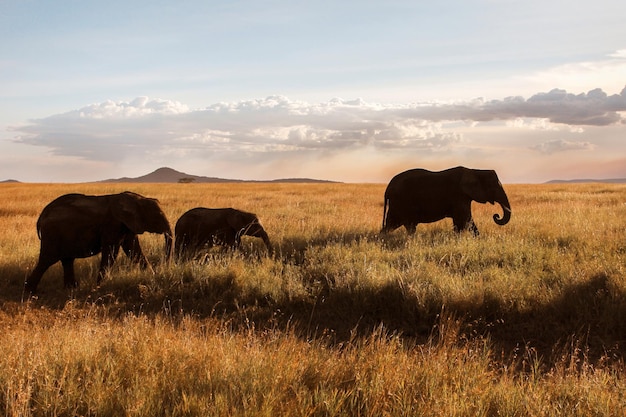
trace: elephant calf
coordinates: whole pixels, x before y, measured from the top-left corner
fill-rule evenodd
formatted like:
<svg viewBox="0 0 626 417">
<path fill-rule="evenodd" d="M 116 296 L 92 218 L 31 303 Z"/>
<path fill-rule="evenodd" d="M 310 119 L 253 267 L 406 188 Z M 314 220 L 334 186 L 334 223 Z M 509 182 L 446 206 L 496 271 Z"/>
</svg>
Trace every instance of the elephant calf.
<svg viewBox="0 0 626 417">
<path fill-rule="evenodd" d="M 106 270 L 112 265 L 121 247 L 127 256 L 146 269 L 150 267 L 141 249 L 137 235 L 147 232 L 163 234 L 165 238 L 165 249 L 167 258 L 171 252 L 172 236 L 170 225 L 157 200 L 149 198 L 128 191 L 123 193 L 97 196 L 78 194 L 67 194 L 59 197 L 51 202 L 43 209 L 37 222 L 37 230 L 41 243 L 39 261 L 25 283 L 25 289 L 31 293 L 35 292 L 40 280 L 47 269 L 60 260 L 63 266 L 65 287 L 75 287 L 79 284 L 75 280 L 73 263 L 76 258 L 86 258 L 102 252 L 101 262 L 97 280 L 99 284 Z"/>
<path fill-rule="evenodd" d="M 177 256 L 185 258 L 191 257 L 204 248 L 216 245 L 228 246 L 234 249 L 240 247 L 241 236 L 247 235 L 261 238 L 265 244 L 270 254 L 272 253 L 272 246 L 266 232 L 255 214 L 242 211 L 232 208 L 221 208 L 215 209 L 198 207 L 185 212 L 178 220 L 175 226 L 175 252 Z"/>
</svg>

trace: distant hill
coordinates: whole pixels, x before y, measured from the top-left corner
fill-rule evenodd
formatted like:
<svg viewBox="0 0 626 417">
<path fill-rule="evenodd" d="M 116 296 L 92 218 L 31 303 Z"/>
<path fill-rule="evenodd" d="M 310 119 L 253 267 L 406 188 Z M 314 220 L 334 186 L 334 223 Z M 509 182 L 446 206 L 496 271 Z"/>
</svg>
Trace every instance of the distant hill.
<svg viewBox="0 0 626 417">
<path fill-rule="evenodd" d="M 185 173 L 166 167 L 162 167 L 149 174 L 134 178 L 124 177 L 116 179 L 109 179 L 97 182 L 112 183 L 233 183 L 252 182 L 275 183 L 333 183 L 334 181 L 321 180 L 304 178 L 295 178 L 279 179 L 264 181 L 252 181 L 236 179 L 228 179 L 213 177 L 199 176 Z"/>
<path fill-rule="evenodd" d="M 546 184 L 557 184 L 580 183 L 606 183 L 621 184 L 626 183 L 626 178 L 619 179 L 584 179 L 562 180 L 552 180 L 547 182 Z"/>
<path fill-rule="evenodd" d="M 19 181 L 12 179 L 8 179 L 6 180 L 0 181 L 0 183 L 19 183 Z"/>
</svg>

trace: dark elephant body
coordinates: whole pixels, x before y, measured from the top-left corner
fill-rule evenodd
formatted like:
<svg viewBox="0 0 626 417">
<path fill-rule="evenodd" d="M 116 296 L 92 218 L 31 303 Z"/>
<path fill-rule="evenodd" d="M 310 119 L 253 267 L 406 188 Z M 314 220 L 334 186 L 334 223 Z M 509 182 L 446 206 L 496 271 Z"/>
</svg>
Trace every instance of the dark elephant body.
<svg viewBox="0 0 626 417">
<path fill-rule="evenodd" d="M 40 253 L 38 262 L 25 284 L 26 289 L 31 292 L 35 291 L 40 280 L 47 269 L 57 261 L 61 261 L 64 269 L 64 283 L 67 288 L 77 286 L 74 274 L 73 262 L 77 258 L 86 258 L 102 252 L 102 257 L 98 277 L 98 284 L 104 275 L 106 269 L 112 265 L 121 246 L 127 256 L 144 267 L 150 267 L 141 249 L 137 235 L 147 232 L 165 234 L 166 257 L 171 252 L 172 238 L 171 228 L 157 201 L 131 192 L 125 192 L 118 194 L 95 196 L 76 194 L 67 194 L 55 199 L 44 208 L 37 222 L 38 235 L 41 241 Z"/>
<path fill-rule="evenodd" d="M 204 248 L 209 248 L 215 245 L 229 246 L 234 249 L 240 246 L 241 237 L 245 235 L 262 238 L 269 252 L 273 251 L 268 235 L 255 214 L 242 211 L 232 208 L 211 208 L 197 207 L 186 212 L 180 217 L 175 226 L 175 252 L 178 256 L 185 257 L 193 256 Z"/>
<path fill-rule="evenodd" d="M 472 201 L 483 203 L 499 203 L 504 211 L 503 218 L 497 214 L 493 216 L 495 222 L 500 225 L 504 225 L 510 220 L 511 212 L 509 200 L 494 170 L 476 170 L 463 167 L 457 167 L 438 172 L 434 172 L 422 169 L 414 169 L 403 172 L 395 176 L 388 185 L 384 197 L 384 207 L 382 232 L 390 232 L 403 225 L 409 234 L 414 234 L 417 224 L 434 222 L 446 218 L 452 218 L 455 231 L 469 230 L 478 235 L 478 230 L 472 218 L 471 209 Z"/>
</svg>

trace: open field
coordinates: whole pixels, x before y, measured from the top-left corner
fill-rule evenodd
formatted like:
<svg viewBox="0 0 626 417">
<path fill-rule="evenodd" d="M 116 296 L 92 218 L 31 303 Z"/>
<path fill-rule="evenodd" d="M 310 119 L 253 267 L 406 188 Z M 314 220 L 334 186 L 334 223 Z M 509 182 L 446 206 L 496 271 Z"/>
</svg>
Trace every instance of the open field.
<svg viewBox="0 0 626 417">
<path fill-rule="evenodd" d="M 320 416 L 347 415 L 379 416 L 502 415 L 626 415 L 626 184 L 504 185 L 512 207 L 511 223 L 500 228 L 490 219 L 501 207 L 474 203 L 473 212 L 481 237 L 453 234 L 451 220 L 418 226 L 417 234 L 409 239 L 402 228 L 385 237 L 378 236 L 382 221 L 382 184 L 0 184 L 0 317 L 0 412 L 6 415 L 252 416 L 261 415 Z M 76 274 L 82 285 L 73 292 L 62 288 L 62 269 L 58 263 L 43 276 L 36 299 L 25 298 L 22 286 L 40 251 L 35 224 L 42 207 L 63 193 L 107 194 L 126 190 L 158 198 L 173 227 L 180 214 L 195 206 L 237 208 L 257 213 L 277 251 L 271 259 L 259 239 L 245 238 L 241 253 L 216 249 L 199 261 L 163 263 L 163 236 L 141 235 L 140 240 L 155 270 L 154 275 L 131 264 L 121 255 L 100 288 L 94 284 L 100 257 L 76 260 Z"/>
</svg>

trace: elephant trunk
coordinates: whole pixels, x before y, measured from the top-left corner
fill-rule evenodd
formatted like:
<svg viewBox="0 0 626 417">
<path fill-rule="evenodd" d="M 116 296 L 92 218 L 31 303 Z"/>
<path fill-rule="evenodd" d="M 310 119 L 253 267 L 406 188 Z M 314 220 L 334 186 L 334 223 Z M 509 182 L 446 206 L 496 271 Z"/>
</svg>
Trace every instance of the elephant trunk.
<svg viewBox="0 0 626 417">
<path fill-rule="evenodd" d="M 498 214 L 494 214 L 493 217 L 495 223 L 501 226 L 506 225 L 510 221 L 511 215 L 511 208 L 506 194 L 503 189 L 501 195 L 496 201 L 502 207 L 503 211 L 503 215 L 501 216 Z"/>
<path fill-rule="evenodd" d="M 260 236 L 267 248 L 269 255 L 272 256 L 273 254 L 273 248 L 271 244 L 270 240 L 266 232 L 263 231 Z"/>
<path fill-rule="evenodd" d="M 170 261 L 172 253 L 173 247 L 173 240 L 171 231 L 169 231 L 164 233 L 165 247 L 165 251 L 166 261 Z"/>
</svg>

